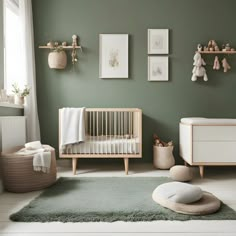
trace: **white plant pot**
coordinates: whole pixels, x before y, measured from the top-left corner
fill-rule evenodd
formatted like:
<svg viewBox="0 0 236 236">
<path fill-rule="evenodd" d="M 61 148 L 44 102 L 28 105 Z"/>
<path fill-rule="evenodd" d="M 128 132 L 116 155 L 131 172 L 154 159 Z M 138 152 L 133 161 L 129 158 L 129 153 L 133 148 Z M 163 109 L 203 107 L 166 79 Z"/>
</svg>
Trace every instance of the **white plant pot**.
<svg viewBox="0 0 236 236">
<path fill-rule="evenodd" d="M 162 169 L 170 169 L 175 164 L 175 160 L 173 154 L 173 146 L 164 147 L 154 146 L 153 147 L 153 163 L 155 168 Z"/>
<path fill-rule="evenodd" d="M 51 69 L 64 69 L 66 67 L 67 63 L 67 56 L 65 52 L 66 51 L 58 51 L 60 52 L 52 51 L 54 52 L 50 52 L 48 56 L 48 64 Z"/>
<path fill-rule="evenodd" d="M 23 106 L 24 104 L 24 97 L 18 96 L 20 95 L 15 95 L 14 98 L 14 103 L 17 105 L 19 105 Z"/>
</svg>

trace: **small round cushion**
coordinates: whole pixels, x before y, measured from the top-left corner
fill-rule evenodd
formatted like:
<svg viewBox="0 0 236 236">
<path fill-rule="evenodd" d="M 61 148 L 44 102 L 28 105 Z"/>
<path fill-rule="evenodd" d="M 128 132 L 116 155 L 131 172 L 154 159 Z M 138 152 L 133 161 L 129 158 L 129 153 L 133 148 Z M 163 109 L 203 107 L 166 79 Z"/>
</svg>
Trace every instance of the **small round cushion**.
<svg viewBox="0 0 236 236">
<path fill-rule="evenodd" d="M 170 170 L 170 175 L 171 179 L 175 180 L 176 181 L 180 181 L 184 182 L 187 181 L 191 181 L 193 176 L 192 177 L 192 173 L 191 168 L 181 165 L 175 165 L 177 166 L 173 166 Z"/>
<path fill-rule="evenodd" d="M 171 201 L 167 199 L 162 198 L 159 196 L 155 195 L 155 197 L 153 194 L 153 200 L 162 206 L 178 213 L 186 214 L 191 215 L 204 215 L 211 214 L 215 212 L 220 209 L 221 204 L 220 200 L 210 193 L 206 192 L 203 192 L 203 196 L 200 200 L 193 203 L 188 204 L 176 203 Z"/>
<path fill-rule="evenodd" d="M 190 184 L 178 182 L 168 182 L 170 183 L 165 183 L 160 185 L 154 190 L 152 195 L 154 200 L 155 199 L 164 199 L 173 202 L 186 204 L 198 201 L 202 196 L 202 192 L 201 188 L 198 187 Z"/>
</svg>

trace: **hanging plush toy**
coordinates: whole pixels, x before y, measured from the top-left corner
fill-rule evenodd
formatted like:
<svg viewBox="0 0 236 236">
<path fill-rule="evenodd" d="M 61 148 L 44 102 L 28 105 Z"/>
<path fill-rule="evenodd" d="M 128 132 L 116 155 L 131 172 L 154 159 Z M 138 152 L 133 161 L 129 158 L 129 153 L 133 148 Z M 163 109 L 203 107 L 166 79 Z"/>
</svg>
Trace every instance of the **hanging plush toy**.
<svg viewBox="0 0 236 236">
<path fill-rule="evenodd" d="M 203 66 L 207 64 L 205 62 L 202 58 L 200 53 L 198 52 L 196 52 L 193 58 L 194 62 L 194 64 L 193 62 L 194 67 L 192 71 L 192 76 L 191 80 L 193 81 L 197 81 L 198 77 L 203 77 L 203 78 L 204 81 L 208 81 L 208 79 L 205 68 Z"/>
<path fill-rule="evenodd" d="M 220 68 L 220 63 L 218 57 L 219 56 L 215 56 L 215 58 L 213 68 L 215 70 L 219 70 Z"/>
<path fill-rule="evenodd" d="M 222 61 L 222 67 L 224 68 L 224 72 L 227 72 L 230 68 L 231 70 L 231 68 L 226 59 L 225 57 Z"/>
</svg>

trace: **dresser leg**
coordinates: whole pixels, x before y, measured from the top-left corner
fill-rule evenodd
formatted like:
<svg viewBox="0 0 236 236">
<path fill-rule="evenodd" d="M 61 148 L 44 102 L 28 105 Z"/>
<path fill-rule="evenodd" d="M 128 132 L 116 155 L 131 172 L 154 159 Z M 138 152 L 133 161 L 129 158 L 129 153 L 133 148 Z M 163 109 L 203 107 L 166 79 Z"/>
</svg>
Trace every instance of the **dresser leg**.
<svg viewBox="0 0 236 236">
<path fill-rule="evenodd" d="M 128 175 L 129 162 L 129 158 L 124 158 L 125 174 Z"/>
<path fill-rule="evenodd" d="M 204 175 L 204 166 L 199 166 L 200 176 L 202 179 Z"/>
<path fill-rule="evenodd" d="M 73 174 L 76 175 L 77 163 L 77 158 L 72 158 L 72 164 Z"/>
</svg>

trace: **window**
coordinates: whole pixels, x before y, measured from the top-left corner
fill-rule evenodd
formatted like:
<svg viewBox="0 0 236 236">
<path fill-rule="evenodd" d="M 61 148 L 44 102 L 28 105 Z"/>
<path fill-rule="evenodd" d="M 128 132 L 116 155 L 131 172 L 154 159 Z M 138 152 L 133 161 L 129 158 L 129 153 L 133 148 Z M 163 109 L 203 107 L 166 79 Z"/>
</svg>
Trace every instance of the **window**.
<svg viewBox="0 0 236 236">
<path fill-rule="evenodd" d="M 4 88 L 8 94 L 12 94 L 12 84 L 17 83 L 21 89 L 25 84 L 25 80 L 24 80 L 22 71 L 21 44 L 20 18 L 19 17 L 19 5 L 18 0 L 4 0 Z"/>
</svg>

